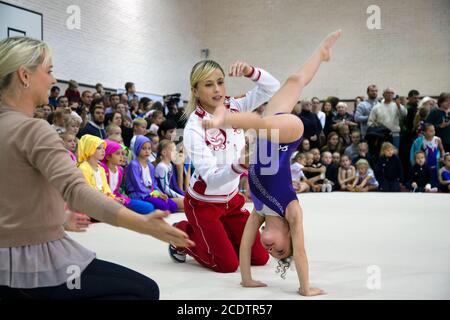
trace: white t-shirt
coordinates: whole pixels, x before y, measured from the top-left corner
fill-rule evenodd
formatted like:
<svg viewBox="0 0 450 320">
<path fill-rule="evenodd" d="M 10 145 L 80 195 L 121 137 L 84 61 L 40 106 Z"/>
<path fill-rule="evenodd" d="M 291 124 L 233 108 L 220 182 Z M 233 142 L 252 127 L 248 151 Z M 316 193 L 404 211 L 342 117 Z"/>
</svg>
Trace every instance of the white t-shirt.
<svg viewBox="0 0 450 320">
<path fill-rule="evenodd" d="M 318 117 L 320 121 L 322 128 L 323 129 L 325 125 L 326 119 L 326 114 L 324 112 L 320 111 L 317 114 Z"/>
<path fill-rule="evenodd" d="M 305 176 L 302 170 L 304 166 L 297 162 L 296 162 L 291 165 L 291 169 L 292 179 L 294 181 L 299 181 L 303 178 L 305 177 Z"/>
<path fill-rule="evenodd" d="M 367 184 L 369 186 L 374 186 L 378 187 L 379 185 L 379 184 L 375 177 L 374 173 L 372 169 L 368 169 L 368 170 L 365 176 L 362 176 L 360 175 L 358 169 L 356 172 L 356 176 L 358 179 L 358 184 L 362 182 L 368 175 L 370 178 Z"/>
<path fill-rule="evenodd" d="M 142 172 L 142 176 L 144 184 L 147 187 L 151 187 L 152 185 L 152 180 L 150 172 L 150 168 L 148 166 L 145 168 L 143 168 Z"/>
<path fill-rule="evenodd" d="M 101 177 L 100 170 L 94 170 L 94 177 L 96 182 L 96 186 L 98 190 L 102 190 L 103 188 L 103 182 Z"/>
<path fill-rule="evenodd" d="M 113 193 L 118 184 L 119 175 L 119 171 L 118 170 L 114 173 L 111 171 L 110 170 L 109 185 L 111 190 Z"/>
</svg>

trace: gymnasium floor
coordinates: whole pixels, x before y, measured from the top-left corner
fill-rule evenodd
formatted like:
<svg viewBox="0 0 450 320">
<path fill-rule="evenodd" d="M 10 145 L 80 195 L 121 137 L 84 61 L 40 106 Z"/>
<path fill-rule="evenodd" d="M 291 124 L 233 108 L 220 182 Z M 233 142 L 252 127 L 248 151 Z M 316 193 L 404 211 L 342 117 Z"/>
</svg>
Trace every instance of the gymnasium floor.
<svg viewBox="0 0 450 320">
<path fill-rule="evenodd" d="M 325 289 L 329 294 L 314 299 L 450 299 L 450 196 L 443 194 L 422 194 L 400 193 L 394 194 L 366 193 L 360 194 L 342 193 L 318 194 L 299 195 L 304 211 L 304 222 L 306 245 L 310 268 L 310 278 L 312 285 Z M 98 258 L 121 264 L 149 276 L 159 282 L 162 300 L 207 300 L 211 299 L 238 300 L 309 299 L 296 294 L 298 280 L 294 267 L 289 271 L 285 281 L 276 272 L 276 261 L 271 258 L 269 265 L 252 268 L 254 278 L 267 283 L 269 287 L 251 289 L 241 288 L 239 271 L 233 274 L 219 274 L 203 268 L 191 258 L 184 264 L 174 264 L 167 254 L 167 245 L 150 237 L 102 224 L 97 224 L 90 227 L 87 233 L 69 235 L 88 248 L 96 252 Z M 184 219 L 184 214 L 178 213 L 167 219 L 170 223 Z M 380 289 L 374 289 L 374 283 L 380 283 Z M 247 207 L 251 210 L 252 204 L 248 202 Z"/>
</svg>

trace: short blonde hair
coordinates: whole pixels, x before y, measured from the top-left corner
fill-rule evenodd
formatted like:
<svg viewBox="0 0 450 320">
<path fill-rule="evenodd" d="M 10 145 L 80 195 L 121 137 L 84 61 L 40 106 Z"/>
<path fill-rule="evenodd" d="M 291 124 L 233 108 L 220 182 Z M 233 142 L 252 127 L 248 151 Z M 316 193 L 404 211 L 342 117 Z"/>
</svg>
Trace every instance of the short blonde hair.
<svg viewBox="0 0 450 320">
<path fill-rule="evenodd" d="M 123 139 L 121 135 L 115 134 L 114 135 L 108 136 L 108 140 L 114 141 L 121 144 L 122 142 L 123 144 Z"/>
<path fill-rule="evenodd" d="M 380 151 L 380 156 L 383 156 L 386 150 L 390 148 L 392 148 L 394 151 L 395 153 L 396 149 L 395 146 L 389 142 L 385 142 L 383 143 L 382 143 Z"/>
<path fill-rule="evenodd" d="M 336 107 L 336 108 L 341 107 L 343 107 L 347 109 L 348 107 L 348 105 L 344 102 L 339 102 Z"/>
<path fill-rule="evenodd" d="M 32 72 L 36 70 L 39 65 L 47 65 L 50 63 L 51 55 L 51 48 L 44 42 L 26 37 L 13 37 L 0 41 L 0 93 L 9 87 L 12 81 L 14 73 L 22 66 Z"/>
<path fill-rule="evenodd" d="M 68 114 L 64 119 L 65 128 L 69 127 L 71 125 L 76 125 L 80 126 L 82 122 L 82 120 L 78 117 L 74 115 L 70 114 Z"/>
<path fill-rule="evenodd" d="M 141 118 L 138 118 L 134 119 L 133 123 L 133 127 L 137 126 L 138 125 L 145 125 L 143 126 L 147 127 L 147 121 L 145 119 Z"/>
<path fill-rule="evenodd" d="M 368 161 L 364 159 L 361 159 L 357 161 L 355 165 L 356 165 L 357 168 L 364 167 L 366 167 L 368 170 L 370 167 L 369 163 Z"/>
<path fill-rule="evenodd" d="M 108 137 L 112 131 L 116 129 L 121 129 L 120 127 L 114 124 L 109 124 L 111 125 L 107 126 L 106 131 Z"/>
</svg>

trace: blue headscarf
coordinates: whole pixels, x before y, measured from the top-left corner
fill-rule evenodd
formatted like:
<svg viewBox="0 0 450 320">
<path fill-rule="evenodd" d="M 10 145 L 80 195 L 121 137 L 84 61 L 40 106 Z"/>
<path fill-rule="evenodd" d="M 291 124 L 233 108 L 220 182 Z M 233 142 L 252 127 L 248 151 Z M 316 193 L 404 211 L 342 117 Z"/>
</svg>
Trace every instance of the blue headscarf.
<svg viewBox="0 0 450 320">
<path fill-rule="evenodd" d="M 151 142 L 151 140 L 145 136 L 141 135 L 137 135 L 136 138 L 134 145 L 133 152 L 135 156 L 135 159 L 137 159 L 141 150 L 143 145 L 147 142 Z"/>
</svg>

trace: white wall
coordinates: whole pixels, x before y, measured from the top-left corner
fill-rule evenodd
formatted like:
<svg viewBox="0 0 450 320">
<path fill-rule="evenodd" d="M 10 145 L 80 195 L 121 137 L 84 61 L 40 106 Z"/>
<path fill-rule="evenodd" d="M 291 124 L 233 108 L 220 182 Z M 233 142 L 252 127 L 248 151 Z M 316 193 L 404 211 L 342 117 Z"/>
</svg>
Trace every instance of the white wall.
<svg viewBox="0 0 450 320">
<path fill-rule="evenodd" d="M 106 88 L 123 88 L 126 81 L 134 81 L 138 91 L 159 94 L 166 94 L 180 92 L 187 96 L 189 90 L 188 81 L 190 69 L 195 62 L 200 59 L 200 37 L 203 29 L 202 0 L 181 1 L 177 0 L 135 0 L 131 1 L 113 0 L 33 0 L 7 0 L 7 2 L 44 14 L 44 40 L 52 46 L 54 53 L 55 77 L 66 80 L 74 79 L 81 83 L 92 84 L 102 82 Z M 65 24 L 70 15 L 66 11 L 70 5 L 78 5 L 81 9 L 81 30 L 69 30 Z"/>
<path fill-rule="evenodd" d="M 411 88 L 419 89 L 421 94 L 435 95 L 450 89 L 450 52 L 449 48 L 450 14 L 450 1 L 446 0 L 268 0 L 204 0 L 207 31 L 203 42 L 205 47 L 210 49 L 211 57 L 225 66 L 229 64 L 235 59 L 242 59 L 266 69 L 283 81 L 293 71 L 308 58 L 324 36 L 335 29 L 341 28 L 344 34 L 343 38 L 336 46 L 332 61 L 322 67 L 313 82 L 304 90 L 304 95 L 309 97 L 316 95 L 321 98 L 333 95 L 351 100 L 358 95 L 364 95 L 368 85 L 373 82 L 381 88 L 391 86 L 401 95 L 406 95 Z M 369 16 L 366 11 L 370 4 L 377 4 L 381 9 L 382 29 L 372 31 L 367 28 L 366 21 Z M 228 79 L 228 89 L 230 94 L 237 95 L 252 85 L 245 80 Z"/>
<path fill-rule="evenodd" d="M 281 80 L 306 60 L 327 33 L 341 27 L 345 34 L 334 50 L 333 60 L 322 67 L 314 80 L 304 92 L 304 97 L 316 95 L 322 98 L 333 94 L 347 100 L 364 94 L 368 84 L 375 83 L 381 88 L 391 86 L 403 96 L 412 88 L 418 89 L 422 94 L 435 95 L 450 89 L 449 60 L 450 1 L 445 0 L 149 0 L 6 0 L 11 3 L 44 13 L 44 38 L 54 49 L 56 77 L 66 80 L 74 79 L 81 83 L 95 84 L 100 81 L 107 87 L 122 88 L 126 81 L 135 81 L 138 91 L 160 94 L 181 92 L 186 100 L 189 90 L 189 72 L 194 63 L 200 60 L 200 50 L 210 48 L 210 58 L 217 60 L 225 68 L 237 58 L 268 70 Z M 376 3 L 381 9 L 382 29 L 371 31 L 366 27 L 367 7 Z M 81 9 L 81 30 L 68 30 L 66 8 L 71 5 L 78 5 Z M 228 94 L 237 95 L 251 88 L 251 83 L 244 79 L 227 79 Z"/>
</svg>

